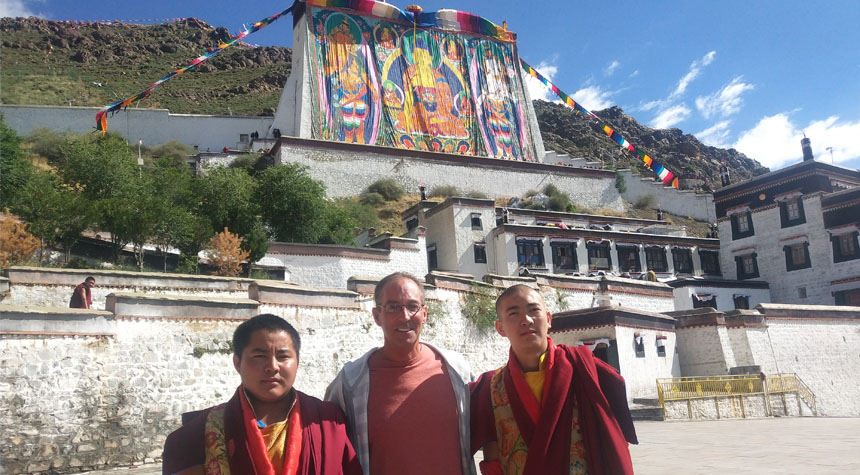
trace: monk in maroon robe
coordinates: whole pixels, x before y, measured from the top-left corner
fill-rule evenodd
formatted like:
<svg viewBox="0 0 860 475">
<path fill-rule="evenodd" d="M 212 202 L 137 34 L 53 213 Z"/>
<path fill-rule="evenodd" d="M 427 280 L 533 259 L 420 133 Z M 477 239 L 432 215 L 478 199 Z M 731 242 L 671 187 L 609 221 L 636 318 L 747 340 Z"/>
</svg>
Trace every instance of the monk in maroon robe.
<svg viewBox="0 0 860 475">
<path fill-rule="evenodd" d="M 300 343 L 299 335 L 291 325 L 279 317 L 269 314 L 255 317 L 241 324 L 233 334 L 234 364 L 243 382 L 227 403 L 195 413 L 189 422 L 169 435 L 165 443 L 162 468 L 163 474 L 219 474 L 250 475 L 339 474 L 358 475 L 362 473 L 358 459 L 348 439 L 341 410 L 335 405 L 304 394 L 293 388 L 298 362 Z"/>
<path fill-rule="evenodd" d="M 633 474 L 628 445 L 637 441 L 627 402 L 624 381 L 614 368 L 595 357 L 587 347 L 570 347 L 555 344 L 546 336 L 552 319 L 539 292 L 527 286 L 518 285 L 505 290 L 496 303 L 498 319 L 495 323 L 497 331 L 511 342 L 508 363 L 501 368 L 483 374 L 471 387 L 471 444 L 473 453 L 483 447 L 484 459 L 480 466 L 482 474 L 578 474 L 600 475 Z"/>
</svg>

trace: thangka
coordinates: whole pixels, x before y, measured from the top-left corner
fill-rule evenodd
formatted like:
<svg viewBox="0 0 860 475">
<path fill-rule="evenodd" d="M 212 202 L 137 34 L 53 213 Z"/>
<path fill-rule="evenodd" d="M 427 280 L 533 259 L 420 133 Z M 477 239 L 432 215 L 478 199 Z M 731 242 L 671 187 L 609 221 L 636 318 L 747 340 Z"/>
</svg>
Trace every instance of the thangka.
<svg viewBox="0 0 860 475">
<path fill-rule="evenodd" d="M 636 154 L 661 180 L 664 185 L 679 188 L 678 178 L 675 174 L 643 152 L 637 149 L 601 119 L 578 103 L 530 66 L 525 61 L 520 59 L 522 67 L 526 72 L 540 81 L 556 94 L 564 103 L 575 110 L 579 114 L 594 118 L 600 122 L 601 129 L 615 142 L 626 151 Z"/>
<path fill-rule="evenodd" d="M 451 10 L 427 13 L 405 12 L 389 4 L 362 0 L 309 0 L 307 10 L 308 46 L 316 103 L 313 108 L 313 137 L 324 140 L 520 160 L 535 161 L 536 154 L 529 124 L 523 82 L 517 67 L 518 57 L 513 34 L 477 16 Z"/>
</svg>

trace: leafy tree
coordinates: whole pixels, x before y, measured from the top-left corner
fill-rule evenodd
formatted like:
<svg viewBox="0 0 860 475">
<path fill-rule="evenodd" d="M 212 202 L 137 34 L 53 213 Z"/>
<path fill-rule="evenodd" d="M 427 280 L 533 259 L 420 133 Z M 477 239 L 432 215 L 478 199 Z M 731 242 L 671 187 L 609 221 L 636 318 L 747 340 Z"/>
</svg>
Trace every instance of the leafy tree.
<svg viewBox="0 0 860 475">
<path fill-rule="evenodd" d="M 362 230 L 374 227 L 378 227 L 380 223 L 378 211 L 372 206 L 367 205 L 362 202 L 358 202 L 351 198 L 341 198 L 334 201 L 334 205 L 340 208 L 355 219 L 357 227 Z"/>
<path fill-rule="evenodd" d="M 332 203 L 326 203 L 325 214 L 326 231 L 317 242 L 325 244 L 340 244 L 345 245 L 354 244 L 356 235 L 354 231 L 358 224 L 356 220 L 347 210 Z"/>
<path fill-rule="evenodd" d="M 232 233 L 225 227 L 224 230 L 212 237 L 209 243 L 210 251 L 209 257 L 213 266 L 217 268 L 217 275 L 228 276 L 237 276 L 242 268 L 242 263 L 248 259 L 250 252 L 241 248 L 243 239 L 237 235 Z"/>
<path fill-rule="evenodd" d="M 15 210 L 19 192 L 25 185 L 33 171 L 33 167 L 26 157 L 20 146 L 20 139 L 13 129 L 7 126 L 0 114 L 0 207 L 8 207 Z"/>
<path fill-rule="evenodd" d="M 170 140 L 163 144 L 153 147 L 149 150 L 150 154 L 156 159 L 166 158 L 175 164 L 187 168 L 186 161 L 187 157 L 194 155 L 194 150 L 182 143 L 175 140 Z"/>
<path fill-rule="evenodd" d="M 31 259 L 40 246 L 39 240 L 27 231 L 24 224 L 19 221 L 17 217 L 9 213 L 8 209 L 4 209 L 0 216 L 0 268 L 7 268 L 12 265 L 27 261 Z"/>
<path fill-rule="evenodd" d="M 41 127 L 35 129 L 26 137 L 26 141 L 31 144 L 31 152 L 46 159 L 51 164 L 57 164 L 62 160 L 63 154 L 61 147 L 69 138 L 68 134 L 57 133 L 50 129 Z"/>
<path fill-rule="evenodd" d="M 325 198 L 325 190 L 322 183 L 311 178 L 304 167 L 293 164 L 279 164 L 266 169 L 258 175 L 257 202 L 261 204 L 263 220 L 272 232 L 277 240 L 287 242 L 317 243 L 324 239 L 331 231 L 329 226 L 327 213 L 329 205 Z"/>
</svg>

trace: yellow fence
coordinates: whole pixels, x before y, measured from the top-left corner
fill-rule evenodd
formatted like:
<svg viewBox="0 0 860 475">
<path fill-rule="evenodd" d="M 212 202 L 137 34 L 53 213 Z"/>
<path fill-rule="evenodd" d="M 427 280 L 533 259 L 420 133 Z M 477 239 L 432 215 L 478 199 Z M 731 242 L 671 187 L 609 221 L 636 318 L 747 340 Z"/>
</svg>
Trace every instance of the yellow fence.
<svg viewBox="0 0 860 475">
<path fill-rule="evenodd" d="M 756 375 L 714 376 L 667 378 L 656 379 L 657 387 L 660 406 L 665 410 L 665 401 L 688 400 L 706 398 L 727 397 L 760 394 L 768 395 L 773 394 L 779 394 L 784 397 L 786 393 L 797 393 L 815 414 L 817 413 L 814 394 L 809 389 L 795 374 L 768 375 L 765 380 Z"/>
</svg>

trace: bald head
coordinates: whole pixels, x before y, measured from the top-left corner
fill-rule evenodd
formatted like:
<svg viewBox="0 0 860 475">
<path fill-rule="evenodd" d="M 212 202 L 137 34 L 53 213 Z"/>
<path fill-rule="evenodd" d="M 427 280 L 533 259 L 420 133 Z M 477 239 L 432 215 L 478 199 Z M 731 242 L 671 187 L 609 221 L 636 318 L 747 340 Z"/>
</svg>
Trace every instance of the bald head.
<svg viewBox="0 0 860 475">
<path fill-rule="evenodd" d="M 498 319 L 501 314 L 502 306 L 504 301 L 512 297 L 527 295 L 533 292 L 537 295 L 541 303 L 544 302 L 541 294 L 536 290 L 529 286 L 522 284 L 516 284 L 504 290 L 496 300 L 495 307 Z"/>
</svg>

